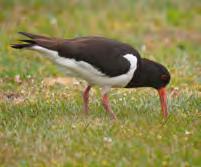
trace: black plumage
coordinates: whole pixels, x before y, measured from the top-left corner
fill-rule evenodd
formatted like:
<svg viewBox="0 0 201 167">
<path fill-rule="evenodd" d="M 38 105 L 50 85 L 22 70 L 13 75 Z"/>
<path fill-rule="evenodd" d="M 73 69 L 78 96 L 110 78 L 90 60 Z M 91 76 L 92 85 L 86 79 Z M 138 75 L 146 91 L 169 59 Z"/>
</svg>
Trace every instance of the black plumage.
<svg viewBox="0 0 201 167">
<path fill-rule="evenodd" d="M 137 57 L 138 66 L 140 62 L 140 54 L 134 48 L 127 44 L 121 42 L 106 38 L 93 36 L 89 37 L 82 37 L 71 39 L 67 39 L 51 38 L 38 35 L 35 35 L 28 33 L 21 32 L 19 33 L 33 39 L 29 40 L 20 40 L 27 43 L 25 44 L 15 44 L 11 46 L 14 48 L 21 49 L 27 47 L 32 47 L 33 45 L 37 45 L 51 50 L 58 51 L 59 55 L 66 58 L 72 58 L 78 61 L 83 61 L 87 62 L 96 68 L 101 72 L 110 77 L 114 77 L 128 72 L 130 68 L 130 63 L 123 57 L 127 54 L 131 54 Z"/>
</svg>

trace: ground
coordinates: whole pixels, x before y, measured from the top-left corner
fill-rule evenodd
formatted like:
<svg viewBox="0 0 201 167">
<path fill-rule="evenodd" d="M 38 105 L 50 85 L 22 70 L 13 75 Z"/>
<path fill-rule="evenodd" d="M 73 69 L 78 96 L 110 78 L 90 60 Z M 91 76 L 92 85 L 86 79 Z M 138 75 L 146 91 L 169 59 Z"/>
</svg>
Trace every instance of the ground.
<svg viewBox="0 0 201 167">
<path fill-rule="evenodd" d="M 74 0 L 67 1 L 39 0 L 32 1 L 20 0 L 2 0 L 0 4 L 0 137 L 0 166 L 18 166 L 22 167 L 35 166 L 152 166 L 201 166 L 201 46 L 201 0 L 184 1 L 180 0 L 161 1 L 153 0 L 134 1 L 130 0 L 109 0 L 84 1 Z M 113 109 L 119 120 L 112 122 L 102 108 L 100 101 L 100 93 L 97 87 L 92 90 L 90 101 L 90 112 L 88 117 L 83 116 L 81 92 L 87 83 L 79 80 L 67 78 L 58 70 L 56 66 L 36 53 L 28 51 L 21 51 L 10 48 L 10 44 L 19 39 L 18 31 L 23 31 L 67 38 L 89 35 L 100 35 L 126 42 L 138 49 L 142 56 L 159 62 L 165 65 L 171 72 L 171 81 L 168 87 L 168 105 L 170 114 L 167 120 L 162 119 L 159 99 L 156 91 L 148 88 L 134 89 L 112 89 L 110 96 Z"/>
</svg>

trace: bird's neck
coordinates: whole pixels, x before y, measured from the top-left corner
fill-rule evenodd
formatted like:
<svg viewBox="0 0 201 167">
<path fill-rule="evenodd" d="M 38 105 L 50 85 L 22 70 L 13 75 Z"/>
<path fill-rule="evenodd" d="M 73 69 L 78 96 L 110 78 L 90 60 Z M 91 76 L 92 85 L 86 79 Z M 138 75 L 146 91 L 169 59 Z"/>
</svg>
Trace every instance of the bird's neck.
<svg viewBox="0 0 201 167">
<path fill-rule="evenodd" d="M 141 59 L 139 63 L 138 62 L 138 67 L 134 73 L 133 77 L 126 87 L 129 88 L 147 87 L 153 87 L 150 84 L 150 75 L 153 75 L 151 74 L 150 73 L 150 72 L 148 68 L 149 67 L 147 63 L 150 60 L 145 59 Z"/>
</svg>

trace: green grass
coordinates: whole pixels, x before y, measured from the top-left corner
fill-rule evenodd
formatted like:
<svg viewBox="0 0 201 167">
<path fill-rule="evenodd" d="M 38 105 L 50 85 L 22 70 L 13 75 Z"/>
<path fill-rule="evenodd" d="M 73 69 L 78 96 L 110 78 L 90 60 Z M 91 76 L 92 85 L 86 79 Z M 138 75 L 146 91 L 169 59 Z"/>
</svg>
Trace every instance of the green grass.
<svg viewBox="0 0 201 167">
<path fill-rule="evenodd" d="M 184 2 L 181 0 L 171 1 L 144 0 L 140 1 L 126 0 L 108 1 L 104 0 L 88 1 L 42 0 L 29 1 L 23 0 L 2 0 L 0 4 L 0 136 L 0 166 L 18 166 L 22 167 L 35 166 L 155 166 L 196 166 L 201 166 L 201 53 L 201 4 L 199 0 L 193 0 Z M 139 50 L 142 56 L 162 63 L 171 71 L 172 79 L 168 87 L 169 97 L 168 95 L 170 116 L 167 120 L 162 120 L 159 101 L 157 93 L 151 89 L 112 89 L 110 98 L 114 112 L 118 115 L 118 121 L 112 122 L 104 111 L 99 100 L 101 95 L 98 88 L 92 89 L 90 101 L 90 113 L 88 117 L 83 116 L 81 92 L 87 83 L 81 82 L 71 82 L 67 85 L 57 84 L 49 86 L 44 81 L 49 77 L 54 78 L 63 75 L 55 66 L 45 59 L 32 52 L 12 50 L 8 44 L 15 42 L 19 37 L 17 31 L 26 31 L 34 33 L 71 38 L 76 36 L 93 35 L 101 35 L 129 43 Z M 20 83 L 15 79 L 20 74 Z"/>
</svg>

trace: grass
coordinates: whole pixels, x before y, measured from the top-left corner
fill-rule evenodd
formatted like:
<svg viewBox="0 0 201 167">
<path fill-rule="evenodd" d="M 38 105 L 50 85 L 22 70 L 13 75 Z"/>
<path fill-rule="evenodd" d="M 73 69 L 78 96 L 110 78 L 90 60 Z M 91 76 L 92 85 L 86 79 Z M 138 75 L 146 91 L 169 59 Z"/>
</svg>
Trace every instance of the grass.
<svg viewBox="0 0 201 167">
<path fill-rule="evenodd" d="M 201 4 L 199 0 L 193 0 L 185 3 L 181 0 L 175 1 L 171 0 L 166 2 L 153 0 L 134 1 L 130 0 L 120 1 L 105 0 L 89 1 L 67 1 L 61 0 L 56 2 L 52 0 L 48 1 L 2 0 L 0 7 L 0 126 L 0 166 L 18 166 L 22 167 L 35 166 L 167 166 L 201 166 L 201 53 L 200 43 L 201 39 Z M 92 89 L 90 101 L 90 113 L 87 118 L 83 116 L 81 93 L 87 83 L 77 80 L 69 80 L 69 84 L 50 84 L 48 79 L 52 80 L 63 75 L 55 66 L 35 53 L 27 51 L 17 51 L 10 48 L 9 44 L 14 42 L 19 36 L 15 33 L 19 31 L 24 31 L 68 38 L 87 35 L 102 35 L 129 43 L 139 50 L 142 56 L 162 63 L 171 71 L 172 79 L 168 88 L 169 94 L 168 98 L 170 114 L 168 120 L 164 121 L 161 117 L 159 100 L 155 91 L 151 89 L 112 89 L 110 96 L 113 109 L 117 115 L 119 121 L 111 122 L 100 104 L 100 93 L 98 88 Z"/>
</svg>

